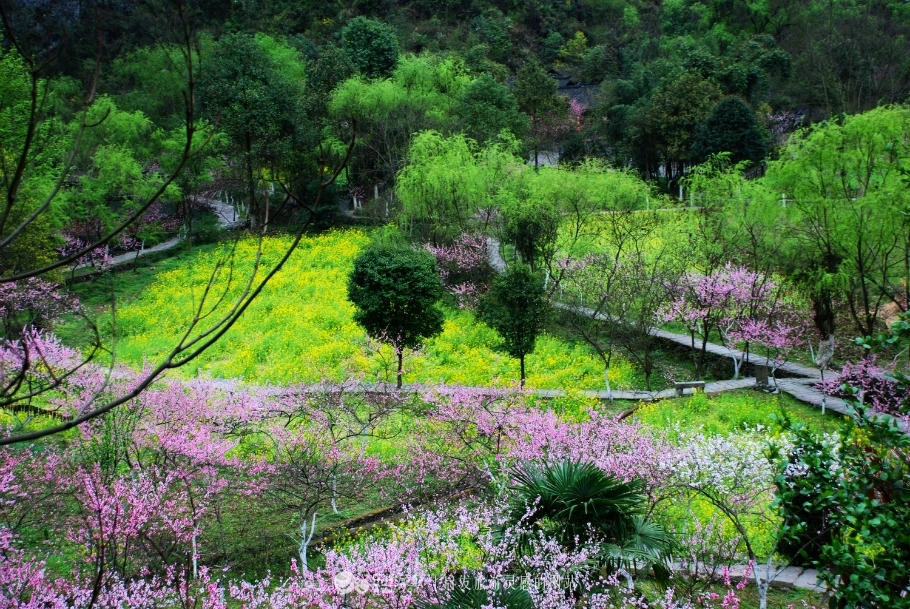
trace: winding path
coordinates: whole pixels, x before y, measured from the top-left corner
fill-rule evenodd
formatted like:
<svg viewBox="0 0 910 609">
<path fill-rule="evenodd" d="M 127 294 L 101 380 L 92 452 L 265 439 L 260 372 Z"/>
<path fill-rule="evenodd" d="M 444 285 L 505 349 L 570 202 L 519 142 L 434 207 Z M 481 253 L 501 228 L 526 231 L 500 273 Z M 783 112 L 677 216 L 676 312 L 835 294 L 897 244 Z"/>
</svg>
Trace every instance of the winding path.
<svg viewBox="0 0 910 609">
<path fill-rule="evenodd" d="M 822 374 L 819 369 L 790 362 L 786 362 L 777 369 L 798 378 L 775 379 L 778 389 L 803 402 L 831 410 L 839 414 L 847 414 L 848 406 L 844 400 L 826 395 L 812 386 L 822 379 Z M 760 357 L 709 342 L 706 347 L 707 352 L 720 357 L 737 357 L 742 359 L 743 363 L 766 365 L 767 361 L 765 357 Z M 622 400 L 642 400 L 647 401 L 678 397 L 674 388 L 658 392 L 630 391 L 613 391 L 612 398 Z M 756 381 L 752 376 L 741 379 L 706 383 L 705 391 L 708 395 L 754 386 Z M 507 266 L 500 253 L 500 242 L 492 237 L 487 237 L 487 246 L 490 265 L 498 272 L 503 272 Z M 691 348 L 691 336 L 657 329 L 653 333 L 661 339 Z M 557 307 L 591 316 L 596 313 L 590 309 L 556 302 Z M 606 391 L 584 391 L 585 396 L 606 400 L 611 398 L 611 394 Z M 565 395 L 566 391 L 556 390 L 541 390 L 537 393 L 543 397 L 554 398 Z M 836 373 L 829 371 L 829 376 L 836 378 Z"/>
<path fill-rule="evenodd" d="M 177 246 L 180 242 L 180 237 L 174 237 L 152 247 L 142 249 L 137 252 L 129 252 L 112 257 L 110 265 L 114 266 L 135 261 L 139 257 L 167 250 Z M 238 221 L 236 217 L 236 212 L 233 207 L 221 201 L 214 199 L 208 199 L 207 201 L 214 209 L 220 227 L 224 229 L 236 228 L 243 224 L 243 221 Z M 81 265 L 78 269 L 90 267 L 92 265 Z"/>
</svg>

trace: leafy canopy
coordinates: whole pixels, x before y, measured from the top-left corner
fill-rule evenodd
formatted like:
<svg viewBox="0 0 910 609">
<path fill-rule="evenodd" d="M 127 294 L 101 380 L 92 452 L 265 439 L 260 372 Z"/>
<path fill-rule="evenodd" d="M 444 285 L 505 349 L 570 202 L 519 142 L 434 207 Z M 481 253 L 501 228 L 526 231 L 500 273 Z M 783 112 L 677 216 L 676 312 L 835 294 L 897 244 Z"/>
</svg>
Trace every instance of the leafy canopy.
<svg viewBox="0 0 910 609">
<path fill-rule="evenodd" d="M 390 76 L 397 65 L 400 53 L 398 40 L 393 30 L 387 24 L 361 16 L 353 19 L 344 27 L 341 34 L 343 45 L 355 65 L 362 74 L 369 78 L 384 78 Z"/>
<path fill-rule="evenodd" d="M 508 354 L 521 360 L 521 379 L 524 383 L 524 357 L 534 351 L 536 340 L 544 326 L 549 312 L 549 304 L 547 299 L 542 277 L 523 264 L 514 264 L 493 280 L 490 292 L 479 300 L 477 311 L 480 319 L 498 331 L 502 338 L 502 347 Z"/>
<path fill-rule="evenodd" d="M 371 245 L 356 258 L 348 284 L 348 297 L 355 306 L 354 320 L 364 328 L 371 337 L 393 341 L 399 349 L 418 347 L 424 339 L 441 333 L 444 318 L 442 312 L 436 305 L 443 293 L 434 257 L 427 252 L 385 245 Z"/>
</svg>

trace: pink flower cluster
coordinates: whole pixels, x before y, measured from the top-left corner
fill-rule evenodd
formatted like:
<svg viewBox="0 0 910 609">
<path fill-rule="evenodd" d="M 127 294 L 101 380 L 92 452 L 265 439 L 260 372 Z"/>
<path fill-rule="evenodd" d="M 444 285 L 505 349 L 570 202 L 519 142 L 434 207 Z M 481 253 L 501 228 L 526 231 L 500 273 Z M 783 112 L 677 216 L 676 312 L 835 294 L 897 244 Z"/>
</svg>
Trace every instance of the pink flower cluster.
<svg viewBox="0 0 910 609">
<path fill-rule="evenodd" d="M 767 351 L 767 362 L 775 369 L 785 362 L 794 349 L 805 341 L 804 333 L 808 325 L 801 310 L 786 298 L 786 294 L 771 277 L 742 267 L 737 267 L 728 263 L 725 267 L 709 275 L 689 274 L 681 284 L 671 288 L 678 295 L 657 313 L 661 322 L 677 321 L 686 325 L 692 334 L 707 342 L 711 333 L 716 332 L 728 348 L 738 375 L 744 356 L 736 347 L 747 344 L 764 346 Z"/>
<path fill-rule="evenodd" d="M 444 287 L 452 293 L 461 307 L 470 308 L 476 305 L 477 299 L 489 289 L 489 283 L 493 275 L 493 270 L 490 263 L 488 242 L 484 235 L 463 233 L 457 237 L 451 245 L 426 245 L 426 249 L 436 257 L 441 279 Z"/>
<path fill-rule="evenodd" d="M 839 375 L 814 386 L 829 395 L 843 398 L 852 397 L 850 393 L 844 390 L 844 386 L 855 388 L 859 391 L 857 397 L 874 411 L 897 416 L 908 416 L 907 400 L 910 394 L 905 387 L 887 376 L 894 371 L 892 367 L 886 368 L 876 364 L 876 356 L 872 355 L 855 363 L 846 362 Z"/>
<path fill-rule="evenodd" d="M 79 300 L 73 295 L 65 292 L 60 284 L 37 278 L 30 278 L 23 281 L 2 283 L 0 287 L 0 314 L 7 336 L 21 334 L 27 326 L 39 327 L 61 315 L 79 310 Z"/>
</svg>

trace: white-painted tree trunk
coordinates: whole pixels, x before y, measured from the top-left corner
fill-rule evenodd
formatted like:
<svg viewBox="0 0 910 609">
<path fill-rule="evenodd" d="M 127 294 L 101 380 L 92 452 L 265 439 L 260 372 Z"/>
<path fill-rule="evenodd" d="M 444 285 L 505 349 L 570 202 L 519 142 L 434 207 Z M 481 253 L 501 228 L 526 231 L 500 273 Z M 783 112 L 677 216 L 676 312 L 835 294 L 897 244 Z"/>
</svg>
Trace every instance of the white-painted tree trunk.
<svg viewBox="0 0 910 609">
<path fill-rule="evenodd" d="M 197 540 L 197 534 L 195 530 L 192 537 L 192 570 L 194 579 L 198 578 L 198 563 Z"/>
<path fill-rule="evenodd" d="M 609 374 L 610 368 L 609 366 L 605 366 L 604 376 L 605 380 L 605 383 L 609 401 L 612 405 L 614 401 L 613 394 L 609 378 Z"/>
<path fill-rule="evenodd" d="M 317 516 L 315 512 L 312 517 L 312 521 L 309 527 L 309 532 L 307 532 L 308 525 L 305 518 L 302 520 L 300 528 L 301 533 L 300 538 L 300 543 L 298 553 L 303 569 L 308 569 L 307 560 L 307 552 L 309 544 L 311 541 L 314 533 Z"/>
</svg>

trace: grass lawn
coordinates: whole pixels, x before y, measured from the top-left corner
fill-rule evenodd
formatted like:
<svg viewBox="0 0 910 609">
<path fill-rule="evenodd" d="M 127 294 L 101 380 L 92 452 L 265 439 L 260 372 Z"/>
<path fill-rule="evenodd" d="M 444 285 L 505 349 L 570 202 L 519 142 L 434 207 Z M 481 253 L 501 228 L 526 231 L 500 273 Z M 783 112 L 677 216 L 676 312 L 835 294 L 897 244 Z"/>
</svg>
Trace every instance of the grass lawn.
<svg viewBox="0 0 910 609">
<path fill-rule="evenodd" d="M 815 432 L 832 432 L 836 430 L 842 417 L 830 411 L 823 415 L 818 408 L 805 404 L 786 394 L 772 395 L 748 389 L 722 393 L 711 397 L 701 392 L 689 397 L 642 404 L 633 416 L 646 424 L 662 430 L 672 437 L 677 429 L 690 431 L 700 430 L 707 434 L 721 434 L 736 431 L 766 430 L 770 433 L 780 430 L 780 425 L 773 419 L 783 412 L 793 419 L 804 423 Z"/>
</svg>

